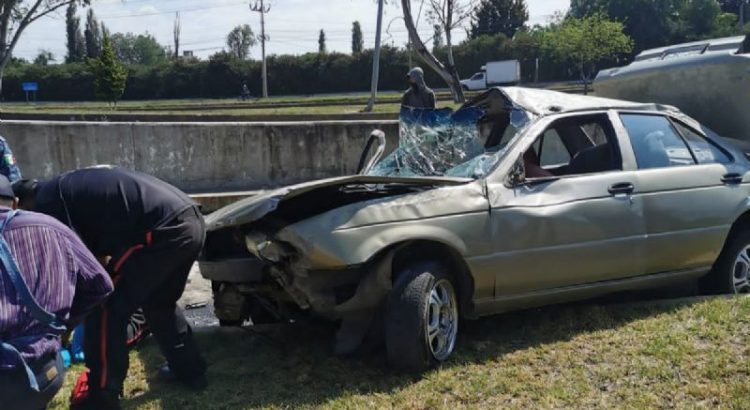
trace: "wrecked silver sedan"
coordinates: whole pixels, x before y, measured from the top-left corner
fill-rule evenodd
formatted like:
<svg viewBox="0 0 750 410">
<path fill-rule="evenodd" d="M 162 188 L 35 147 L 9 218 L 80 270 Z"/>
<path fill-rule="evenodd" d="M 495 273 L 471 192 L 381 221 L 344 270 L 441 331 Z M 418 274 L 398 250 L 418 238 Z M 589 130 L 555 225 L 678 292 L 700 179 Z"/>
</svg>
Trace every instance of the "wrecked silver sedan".
<svg viewBox="0 0 750 410">
<path fill-rule="evenodd" d="M 270 191 L 223 208 L 207 218 L 208 237 L 201 265 L 202 274 L 213 282 L 216 312 L 223 324 L 264 323 L 309 315 L 339 322 L 335 351 L 342 354 L 353 352 L 365 341 L 384 341 L 391 365 L 419 371 L 448 358 L 454 349 L 460 321 L 494 313 L 697 279 L 711 292 L 750 292 L 750 212 L 748 160 L 741 152 L 675 108 L 517 88 L 496 88 L 478 97 L 454 113 L 442 111 L 409 111 L 402 113 L 400 147 L 380 160 L 382 142 L 373 158 L 363 157 L 361 174 L 306 183 Z M 375 132 L 373 141 L 384 140 Z"/>
</svg>

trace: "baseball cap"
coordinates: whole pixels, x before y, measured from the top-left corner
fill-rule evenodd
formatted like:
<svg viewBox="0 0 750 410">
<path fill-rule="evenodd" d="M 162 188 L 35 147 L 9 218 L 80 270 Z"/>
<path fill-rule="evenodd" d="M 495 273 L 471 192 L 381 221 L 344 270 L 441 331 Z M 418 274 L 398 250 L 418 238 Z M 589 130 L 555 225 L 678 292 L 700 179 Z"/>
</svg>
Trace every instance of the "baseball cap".
<svg viewBox="0 0 750 410">
<path fill-rule="evenodd" d="M 15 195 L 11 183 L 7 177 L 3 175 L 0 175 L 0 197 L 8 199 L 14 199 Z"/>
</svg>

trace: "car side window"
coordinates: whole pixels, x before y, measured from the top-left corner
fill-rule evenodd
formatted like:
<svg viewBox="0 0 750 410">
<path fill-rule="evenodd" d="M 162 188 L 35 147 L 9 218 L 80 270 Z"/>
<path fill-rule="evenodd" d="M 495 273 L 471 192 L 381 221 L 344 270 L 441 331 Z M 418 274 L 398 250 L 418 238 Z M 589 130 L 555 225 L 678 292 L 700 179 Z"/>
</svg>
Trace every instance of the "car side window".
<svg viewBox="0 0 750 410">
<path fill-rule="evenodd" d="M 681 166 L 694 165 L 695 161 L 688 147 L 666 117 L 657 115 L 621 114 L 621 119 L 630 137 L 639 169 L 648 169 Z"/>
<path fill-rule="evenodd" d="M 685 139 L 699 164 L 710 164 L 714 163 L 723 164 L 727 164 L 732 162 L 732 158 L 718 147 L 702 136 L 688 127 L 678 122 L 674 122 L 675 126 Z"/>
<path fill-rule="evenodd" d="M 526 168 L 526 176 L 531 179 L 536 178 L 573 176 L 618 170 L 622 170 L 622 163 L 615 133 L 606 114 L 590 114 L 586 115 L 567 117 L 554 122 L 544 131 L 524 154 L 524 164 Z"/>
<path fill-rule="evenodd" d="M 571 161 L 571 156 L 564 144 L 560 136 L 556 130 L 550 129 L 543 134 L 543 146 L 541 147 L 540 160 L 540 166 L 545 167 L 566 165 Z"/>
</svg>

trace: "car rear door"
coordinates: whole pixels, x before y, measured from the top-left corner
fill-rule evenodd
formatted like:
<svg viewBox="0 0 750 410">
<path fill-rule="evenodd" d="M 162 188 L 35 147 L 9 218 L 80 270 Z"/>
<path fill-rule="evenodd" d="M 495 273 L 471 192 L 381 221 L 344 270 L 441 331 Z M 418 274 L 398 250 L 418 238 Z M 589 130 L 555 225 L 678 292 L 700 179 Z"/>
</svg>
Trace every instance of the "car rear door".
<svg viewBox="0 0 750 410">
<path fill-rule="evenodd" d="M 570 286 L 623 278 L 639 274 L 643 270 L 640 264 L 644 232 L 640 202 L 632 196 L 635 185 L 635 172 L 624 170 L 619 148 L 619 139 L 611 125 L 608 113 L 600 113 L 597 117 L 607 130 L 607 141 L 614 150 L 615 169 L 603 170 L 529 181 L 509 188 L 499 183 L 487 184 L 490 197 L 493 253 L 483 261 L 485 269 L 492 269 L 496 274 L 496 298 Z M 538 139 L 526 143 L 521 152 L 536 146 L 560 146 L 549 141 L 539 143 Z M 540 136 L 552 135 L 549 131 L 556 127 L 554 122 Z M 550 156 L 553 165 L 566 155 Z M 541 159 L 547 155 L 542 147 Z"/>
<path fill-rule="evenodd" d="M 707 268 L 713 264 L 721 250 L 738 208 L 747 199 L 748 189 L 742 186 L 744 167 L 735 164 L 731 154 L 709 140 L 701 132 L 666 115 L 622 112 L 617 117 L 628 136 L 628 140 L 637 162 L 635 180 L 637 191 L 634 196 L 643 206 L 644 220 L 647 236 L 645 244 L 645 274 Z"/>
</svg>

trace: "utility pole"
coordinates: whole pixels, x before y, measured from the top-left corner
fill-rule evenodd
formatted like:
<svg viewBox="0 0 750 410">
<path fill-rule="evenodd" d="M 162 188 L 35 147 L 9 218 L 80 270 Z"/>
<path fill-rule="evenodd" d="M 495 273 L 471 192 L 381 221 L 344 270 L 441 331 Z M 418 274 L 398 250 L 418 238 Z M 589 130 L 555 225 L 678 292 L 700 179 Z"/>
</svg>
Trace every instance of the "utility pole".
<svg viewBox="0 0 750 410">
<path fill-rule="evenodd" d="M 255 4 L 250 6 L 251 12 L 257 12 L 260 14 L 261 24 L 261 36 L 260 36 L 262 55 L 262 98 L 268 98 L 267 69 L 265 48 L 265 44 L 268 38 L 265 33 L 265 25 L 264 18 L 265 14 L 269 13 L 271 8 L 270 4 L 268 5 L 264 5 L 264 0 L 258 0 Z"/>
<path fill-rule="evenodd" d="M 374 106 L 377 95 L 378 84 L 379 80 L 379 69 L 381 42 L 381 37 L 383 13 L 384 0 L 379 0 L 378 7 L 377 26 L 376 30 L 375 47 L 373 54 L 373 67 L 371 89 L 371 96 L 369 101 L 363 112 L 371 112 Z"/>
<path fill-rule="evenodd" d="M 747 6 L 747 0 L 743 0 L 740 2 L 739 17 L 739 21 L 740 29 L 744 29 L 745 23 L 745 14 L 746 10 L 745 9 Z"/>
</svg>

